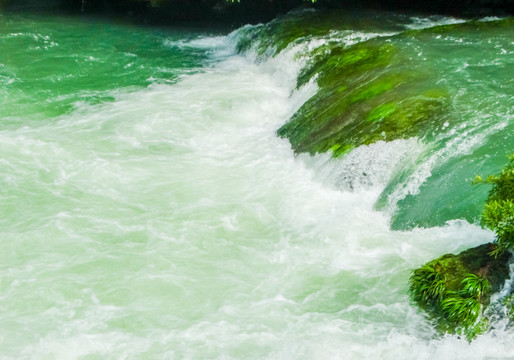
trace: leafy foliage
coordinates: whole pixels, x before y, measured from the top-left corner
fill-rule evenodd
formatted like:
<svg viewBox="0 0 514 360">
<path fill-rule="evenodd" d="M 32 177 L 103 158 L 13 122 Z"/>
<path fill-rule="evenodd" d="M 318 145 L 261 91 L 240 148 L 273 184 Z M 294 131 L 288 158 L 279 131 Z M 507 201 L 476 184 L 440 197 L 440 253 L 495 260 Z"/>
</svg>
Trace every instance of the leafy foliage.
<svg viewBox="0 0 514 360">
<path fill-rule="evenodd" d="M 461 292 L 461 296 L 474 298 L 478 301 L 483 301 L 484 297 L 490 295 L 491 289 L 491 285 L 487 278 L 475 275 L 476 274 L 470 274 L 465 278 L 464 278 L 462 282 L 463 288 Z"/>
<path fill-rule="evenodd" d="M 444 297 L 446 291 L 444 275 L 436 271 L 431 265 L 424 265 L 424 266 L 414 271 L 414 272 L 409 281 L 410 283 L 410 292 L 414 300 L 424 307 L 435 304 L 436 302 L 440 302 Z"/>
<path fill-rule="evenodd" d="M 483 224 L 496 233 L 496 244 L 486 244 L 463 252 L 457 256 L 449 254 L 428 263 L 415 271 L 410 279 L 410 293 L 412 298 L 422 308 L 435 318 L 439 328 L 443 332 L 447 332 L 464 335 L 470 340 L 486 330 L 488 319 L 481 317 L 483 310 L 488 304 L 493 288 L 497 290 L 502 278 L 508 278 L 508 273 L 502 275 L 509 261 L 509 257 L 506 251 L 514 249 L 514 155 L 509 157 L 510 161 L 500 174 L 488 176 L 485 180 L 478 176 L 474 183 L 487 183 L 492 185 L 482 216 Z M 506 306 L 511 309 L 508 315 L 512 317 L 514 297 L 510 296 Z M 484 251 L 478 251 L 481 246 L 487 255 L 484 258 Z M 456 279 L 461 279 L 457 284 Z"/>
<path fill-rule="evenodd" d="M 503 253 L 507 250 L 514 248 L 514 155 L 509 157 L 511 162 L 497 175 L 490 175 L 484 181 L 478 175 L 474 183 L 487 183 L 493 185 L 486 203 L 482 216 L 482 221 L 484 225 L 496 233 L 496 240 L 498 244 L 495 254 L 497 256 Z"/>
<path fill-rule="evenodd" d="M 441 308 L 445 314 L 448 320 L 463 328 L 469 328 L 474 325 L 481 311 L 481 304 L 474 298 L 470 297 L 468 298 L 464 297 L 458 296 L 451 296 L 445 299 L 441 303 Z"/>
<path fill-rule="evenodd" d="M 487 321 L 481 318 L 482 310 L 488 303 L 491 293 L 491 284 L 487 278 L 469 272 L 458 285 L 456 290 L 441 270 L 429 263 L 414 271 L 410 279 L 410 290 L 411 297 L 417 304 L 435 318 L 441 331 L 463 335 L 470 340 L 475 337 L 486 329 Z"/>
<path fill-rule="evenodd" d="M 449 292 L 447 297 L 441 303 L 441 309 L 445 317 L 454 326 L 455 332 L 466 336 L 470 340 L 475 337 L 486 329 L 487 321 L 479 318 L 485 306 L 488 302 L 491 292 L 491 285 L 487 278 L 473 274 L 468 274 L 461 282 L 462 289 L 457 292 Z"/>
</svg>

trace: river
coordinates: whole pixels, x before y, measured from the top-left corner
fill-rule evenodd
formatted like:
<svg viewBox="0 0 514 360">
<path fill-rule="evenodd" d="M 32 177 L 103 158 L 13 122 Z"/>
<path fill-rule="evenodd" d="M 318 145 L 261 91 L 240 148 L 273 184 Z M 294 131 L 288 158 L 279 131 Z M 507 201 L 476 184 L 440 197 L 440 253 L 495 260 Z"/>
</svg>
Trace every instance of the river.
<svg viewBox="0 0 514 360">
<path fill-rule="evenodd" d="M 470 185 L 473 176 L 499 172 L 513 148 L 514 29 L 511 25 L 499 31 L 437 33 L 419 40 L 397 40 L 427 61 L 427 74 L 451 93 L 452 113 L 439 132 L 429 138 L 414 137 L 363 145 L 336 159 L 327 154 L 294 154 L 288 141 L 275 134 L 317 90 L 315 80 L 297 90 L 296 79 L 306 60 L 297 54 L 323 43 L 324 37 L 307 37 L 273 55 L 258 55 L 255 50 L 236 51 L 243 30 L 136 27 L 121 23 L 70 17 L 2 14 L 0 24 L 0 359 L 514 359 L 514 332 L 502 321 L 470 343 L 456 336 L 439 336 L 420 310 L 412 304 L 407 293 L 410 271 L 433 258 L 494 240 L 494 234 L 480 227 L 479 216 L 489 188 Z M 454 18 L 403 16 L 383 12 L 376 24 L 328 35 L 333 40 L 354 42 L 373 37 L 392 37 L 404 31 L 462 22 Z"/>
</svg>

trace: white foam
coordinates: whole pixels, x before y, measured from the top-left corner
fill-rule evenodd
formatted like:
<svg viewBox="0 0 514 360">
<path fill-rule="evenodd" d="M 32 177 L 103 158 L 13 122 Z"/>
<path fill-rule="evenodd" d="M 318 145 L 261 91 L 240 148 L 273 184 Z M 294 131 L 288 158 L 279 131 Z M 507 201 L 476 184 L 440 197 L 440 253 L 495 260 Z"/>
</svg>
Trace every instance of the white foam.
<svg viewBox="0 0 514 360">
<path fill-rule="evenodd" d="M 353 150 L 340 159 L 333 159 L 331 154 L 320 155 L 313 158 L 309 156 L 300 156 L 301 159 L 315 168 L 320 177 L 320 180 L 332 184 L 343 191 L 349 191 L 358 190 L 364 188 L 375 188 L 379 191 L 383 190 L 386 185 L 396 172 L 409 167 L 409 164 L 413 165 L 420 154 L 424 151 L 426 146 L 414 138 L 407 140 L 397 140 L 389 142 L 381 141 L 368 145 L 361 146 Z"/>
<path fill-rule="evenodd" d="M 372 209 L 390 176 L 428 149 L 414 138 L 359 147 L 338 161 L 325 156 L 293 156 L 288 141 L 275 137 L 275 132 L 316 88 L 312 82 L 298 92 L 294 90 L 298 66 L 293 48 L 257 66 L 248 56 L 232 56 L 200 73 L 184 76 L 174 85 L 155 84 L 142 91 L 118 94 L 114 102 L 81 109 L 56 121 L 0 132 L 2 155 L 0 171 L 3 211 L 0 262 L 5 265 L 0 271 L 1 357 L 29 359 L 96 357 L 100 358 L 253 359 L 464 359 L 507 358 L 512 355 L 512 331 L 490 332 L 471 343 L 451 336 L 436 339 L 433 328 L 410 303 L 406 292 L 410 270 L 439 255 L 490 241 L 494 234 L 464 221 L 454 221 L 440 227 L 400 232 L 389 230 L 389 215 Z"/>
<path fill-rule="evenodd" d="M 437 26 L 446 25 L 457 24 L 466 22 L 466 20 L 443 16 L 439 16 L 421 17 L 414 16 L 410 18 L 412 24 L 407 24 L 404 26 L 408 29 L 422 29 L 429 28 Z"/>
<path fill-rule="evenodd" d="M 176 47 L 180 49 L 192 49 L 203 50 L 216 59 L 221 59 L 231 55 L 235 54 L 235 39 L 230 36 L 202 36 L 187 40 L 185 39 L 174 40 L 168 39 L 164 41 L 165 46 L 172 47 Z"/>
</svg>

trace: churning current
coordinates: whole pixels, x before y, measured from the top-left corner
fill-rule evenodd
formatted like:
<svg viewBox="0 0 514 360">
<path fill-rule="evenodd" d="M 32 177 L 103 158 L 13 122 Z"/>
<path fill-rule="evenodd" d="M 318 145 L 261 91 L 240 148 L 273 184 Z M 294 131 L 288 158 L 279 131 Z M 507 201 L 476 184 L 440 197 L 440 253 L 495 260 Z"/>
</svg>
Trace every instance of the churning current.
<svg viewBox="0 0 514 360">
<path fill-rule="evenodd" d="M 439 336 L 424 315 L 408 300 L 408 280 L 412 269 L 436 257 L 493 240 L 494 234 L 481 228 L 477 218 L 485 191 L 467 203 L 444 204 L 446 194 L 473 194 L 467 179 L 477 172 L 497 170 L 513 140 L 512 97 L 503 95 L 513 78 L 512 28 L 501 38 L 491 38 L 469 46 L 448 58 L 434 56 L 451 43 L 467 42 L 467 38 L 436 38 L 418 51 L 436 68 L 447 66 L 452 70 L 439 81 L 455 86 L 457 112 L 464 116 L 433 144 L 416 138 L 360 146 L 338 160 L 325 155 L 294 155 L 289 142 L 275 133 L 317 89 L 315 80 L 296 90 L 296 78 L 306 59 L 298 55 L 303 49 L 317 47 L 327 39 L 310 37 L 271 57 L 236 52 L 239 31 L 142 28 L 81 19 L 3 14 L 0 23 L 0 359 L 505 359 L 514 358 L 514 333 L 501 322 L 471 343 L 455 336 Z M 392 219 L 400 213 L 399 204 L 419 195 L 426 210 L 455 206 L 457 215 L 428 217 L 429 225 L 391 226 Z M 459 21 L 454 19 L 404 17 L 383 13 L 406 30 Z M 371 28 L 331 35 L 331 41 L 355 41 L 393 33 Z M 386 204 L 377 211 L 377 200 L 387 195 Z M 485 61 L 482 49 L 497 49 Z M 400 176 L 407 167 L 409 176 Z"/>
</svg>

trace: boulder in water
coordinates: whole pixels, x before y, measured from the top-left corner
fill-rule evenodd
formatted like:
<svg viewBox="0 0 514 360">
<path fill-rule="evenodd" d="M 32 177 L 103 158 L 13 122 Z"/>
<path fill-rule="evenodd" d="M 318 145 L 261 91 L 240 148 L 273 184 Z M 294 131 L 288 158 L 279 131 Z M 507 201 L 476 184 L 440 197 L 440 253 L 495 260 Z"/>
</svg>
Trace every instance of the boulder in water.
<svg viewBox="0 0 514 360">
<path fill-rule="evenodd" d="M 495 258 L 497 244 L 488 243 L 471 249 L 466 250 L 456 255 L 452 254 L 446 254 L 437 259 L 431 261 L 414 271 L 410 279 L 410 295 L 420 308 L 427 312 L 441 332 L 464 335 L 469 339 L 486 329 L 487 319 L 482 315 L 490 301 L 491 294 L 499 290 L 509 276 L 509 264 L 510 254 L 503 253 Z"/>
</svg>

